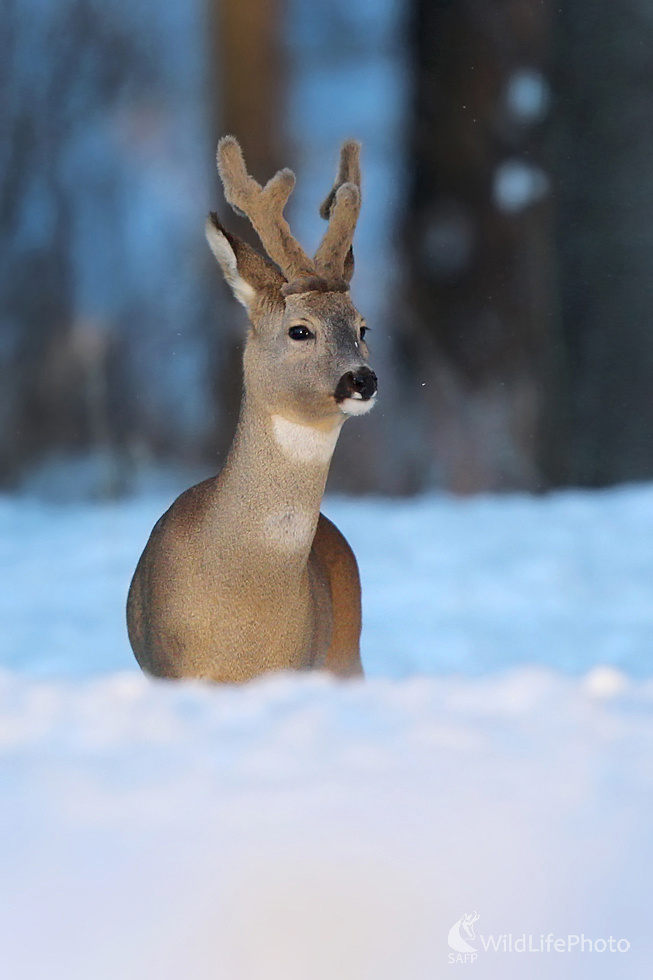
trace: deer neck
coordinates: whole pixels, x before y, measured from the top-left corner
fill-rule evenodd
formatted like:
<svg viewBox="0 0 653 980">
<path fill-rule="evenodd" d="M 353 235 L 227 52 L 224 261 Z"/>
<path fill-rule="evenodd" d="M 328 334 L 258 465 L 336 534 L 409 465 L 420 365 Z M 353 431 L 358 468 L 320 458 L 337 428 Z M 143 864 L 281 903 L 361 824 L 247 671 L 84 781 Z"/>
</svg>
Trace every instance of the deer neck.
<svg viewBox="0 0 653 980">
<path fill-rule="evenodd" d="M 274 562 L 284 561 L 292 565 L 305 564 L 313 542 L 330 463 L 343 420 L 322 428 L 302 423 L 266 409 L 245 395 L 238 425 L 229 455 L 217 483 L 220 513 L 224 516 L 227 509 L 237 529 L 239 550 L 255 554 L 258 561 L 266 555 Z"/>
</svg>

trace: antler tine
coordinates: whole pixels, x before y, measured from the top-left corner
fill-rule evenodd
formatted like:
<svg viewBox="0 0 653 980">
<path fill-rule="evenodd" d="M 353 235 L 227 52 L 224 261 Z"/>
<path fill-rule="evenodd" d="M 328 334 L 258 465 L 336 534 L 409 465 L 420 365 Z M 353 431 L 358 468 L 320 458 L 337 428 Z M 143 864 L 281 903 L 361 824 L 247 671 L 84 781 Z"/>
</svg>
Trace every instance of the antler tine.
<svg viewBox="0 0 653 980">
<path fill-rule="evenodd" d="M 360 193 L 361 187 L 361 175 L 359 157 L 361 144 L 354 140 L 346 140 L 341 147 L 338 171 L 333 187 L 320 207 L 320 216 L 327 221 L 330 217 L 338 188 L 345 183 L 351 183 L 357 186 Z"/>
<path fill-rule="evenodd" d="M 320 208 L 320 215 L 330 222 L 315 256 L 315 263 L 319 273 L 329 279 L 343 277 L 345 265 L 350 253 L 354 233 L 361 205 L 361 177 L 359 160 L 360 142 L 349 140 L 342 145 L 337 175 L 332 189 Z"/>
<path fill-rule="evenodd" d="M 238 212 L 245 215 L 249 219 L 269 257 L 277 264 L 286 278 L 290 280 L 297 277 L 315 275 L 315 267 L 293 235 L 283 215 L 284 208 L 295 184 L 295 175 L 288 169 L 279 170 L 263 188 L 247 171 L 242 151 L 234 136 L 225 136 L 218 143 L 217 163 L 227 202 Z"/>
</svg>

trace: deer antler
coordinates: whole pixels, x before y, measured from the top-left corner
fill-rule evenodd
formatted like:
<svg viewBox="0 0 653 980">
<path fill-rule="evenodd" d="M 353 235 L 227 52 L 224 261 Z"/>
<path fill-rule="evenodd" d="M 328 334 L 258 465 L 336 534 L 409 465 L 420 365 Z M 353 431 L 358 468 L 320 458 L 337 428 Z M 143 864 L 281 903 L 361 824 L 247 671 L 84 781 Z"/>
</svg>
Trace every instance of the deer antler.
<svg viewBox="0 0 653 980">
<path fill-rule="evenodd" d="M 247 173 L 242 151 L 234 136 L 224 136 L 218 144 L 217 163 L 226 199 L 237 212 L 245 215 L 251 222 L 267 254 L 279 267 L 286 278 L 290 280 L 305 276 L 315 276 L 315 265 L 308 257 L 292 234 L 282 212 L 295 185 L 295 175 L 288 169 L 279 170 L 263 187 Z"/>
<path fill-rule="evenodd" d="M 349 266 L 353 269 L 352 241 L 361 205 L 361 176 L 359 160 L 360 142 L 349 140 L 342 145 L 337 175 L 332 189 L 320 208 L 320 215 L 330 222 L 315 256 L 315 263 L 318 273 L 328 279 L 341 278 Z"/>
</svg>

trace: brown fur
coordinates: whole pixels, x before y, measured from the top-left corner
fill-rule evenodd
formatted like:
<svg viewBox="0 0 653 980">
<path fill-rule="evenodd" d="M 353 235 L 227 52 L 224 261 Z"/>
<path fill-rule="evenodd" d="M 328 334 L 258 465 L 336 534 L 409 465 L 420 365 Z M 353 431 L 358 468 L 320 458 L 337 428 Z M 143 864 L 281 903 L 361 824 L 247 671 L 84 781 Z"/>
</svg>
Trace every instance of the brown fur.
<svg viewBox="0 0 653 980">
<path fill-rule="evenodd" d="M 330 218 L 333 205 L 338 190 L 345 182 L 357 186 L 360 195 L 361 187 L 361 175 L 359 159 L 360 149 L 360 142 L 349 140 L 342 145 L 337 175 L 333 186 L 320 208 L 320 216 L 326 220 Z"/>
<path fill-rule="evenodd" d="M 217 157 L 218 167 L 227 200 L 236 210 L 249 218 L 270 258 L 277 264 L 286 277 L 291 277 L 314 273 L 314 266 L 292 234 L 282 212 L 295 185 L 295 175 L 288 169 L 281 170 L 262 188 L 254 178 L 248 175 L 241 149 L 234 137 L 226 136 L 219 143 Z"/>
<path fill-rule="evenodd" d="M 361 174 L 359 158 L 360 152 L 360 143 L 354 140 L 348 140 L 342 145 L 338 170 L 333 187 L 320 207 L 320 216 L 326 220 L 331 218 L 332 210 L 339 188 L 345 184 L 354 185 L 358 190 L 358 201 L 351 234 L 349 238 L 349 249 L 345 252 L 343 277 L 348 284 L 352 280 L 354 269 L 354 261 L 353 250 L 351 246 L 355 225 L 362 201 L 361 184 Z"/>
<path fill-rule="evenodd" d="M 361 200 L 359 190 L 354 184 L 346 183 L 338 188 L 330 214 L 329 224 L 315 256 L 315 262 L 318 272 L 325 278 L 335 278 L 343 275 L 345 260 L 351 248 L 354 230 L 359 214 Z"/>
<path fill-rule="evenodd" d="M 306 277 L 297 278 L 283 285 L 281 289 L 281 295 L 285 297 L 295 294 L 314 291 L 321 292 L 348 292 L 350 286 L 342 279 L 335 279 L 327 280 L 317 276 L 304 276 Z"/>
<path fill-rule="evenodd" d="M 342 279 L 347 264 L 347 282 L 353 271 L 352 241 L 361 206 L 361 180 L 359 160 L 360 144 L 352 140 L 346 141 L 341 150 L 339 166 L 334 186 L 320 208 L 320 215 L 330 222 L 313 261 L 309 258 L 293 236 L 282 212 L 295 185 L 295 175 L 288 169 L 281 170 L 263 187 L 248 174 L 241 149 L 234 136 L 225 136 L 219 143 L 217 157 L 218 167 L 227 200 L 237 212 L 248 216 L 268 255 L 277 265 L 288 280 L 316 275 L 326 279 Z"/>
<path fill-rule="evenodd" d="M 359 196 L 337 190 L 333 224 L 325 237 L 325 267 L 333 279 L 316 277 L 315 268 L 300 270 L 297 250 L 287 242 L 278 217 L 287 197 L 287 178 L 251 188 L 236 140 L 221 141 L 221 170 L 228 199 L 240 207 L 255 200 L 256 224 L 266 237 L 264 244 L 275 264 L 225 229 L 213 213 L 207 223 L 207 237 L 229 285 L 248 311 L 251 326 L 244 353 L 244 396 L 237 432 L 221 474 L 184 492 L 156 524 L 134 574 L 128 601 L 128 627 L 131 644 L 142 669 L 161 677 L 198 677 L 221 682 L 243 682 L 267 670 L 324 668 L 344 677 L 362 673 L 359 650 L 361 622 L 360 582 L 355 557 L 339 530 L 319 512 L 331 456 L 346 413 L 370 406 L 352 400 L 337 402 L 335 393 L 342 378 L 367 365 L 367 349 L 360 335 L 362 323 L 343 282 L 344 248 L 349 250 L 352 215 L 337 202 Z M 297 323 L 311 330 L 313 339 L 294 341 L 288 331 Z M 270 203 L 269 224 L 258 207 Z"/>
</svg>

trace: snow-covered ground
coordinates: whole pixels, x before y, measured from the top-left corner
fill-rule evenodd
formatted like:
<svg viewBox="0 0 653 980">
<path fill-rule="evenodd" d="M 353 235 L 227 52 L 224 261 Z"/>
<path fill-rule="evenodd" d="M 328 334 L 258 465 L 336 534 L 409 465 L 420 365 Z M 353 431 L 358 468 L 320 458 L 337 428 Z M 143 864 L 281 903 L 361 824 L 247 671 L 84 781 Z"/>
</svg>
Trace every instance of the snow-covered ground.
<svg viewBox="0 0 653 980">
<path fill-rule="evenodd" d="M 147 681 L 135 668 L 124 634 L 123 605 L 129 577 L 152 524 L 168 502 L 150 497 L 113 505 L 55 506 L 24 498 L 0 498 L 0 796 L 1 977 L 10 980 L 277 980 L 405 980 L 423 980 L 468 970 L 480 978 L 645 978 L 653 966 L 653 833 L 653 487 L 633 487 L 608 492 L 457 500 L 434 496 L 406 502 L 331 500 L 325 509 L 346 533 L 359 557 L 364 585 L 366 682 L 340 684 L 321 676 L 275 676 L 235 689 Z M 457 921 L 475 911 L 474 940 Z"/>
<path fill-rule="evenodd" d="M 360 563 L 364 592 L 363 658 L 368 676 L 401 678 L 419 673 L 482 673 L 524 663 L 539 664 L 579 674 L 598 664 L 611 664 L 638 678 L 653 672 L 653 487 L 644 486 L 592 493 L 567 492 L 538 498 L 515 496 L 457 499 L 433 495 L 408 501 L 331 499 L 323 508 L 350 539 Z M 0 497 L 0 576 L 1 665 L 33 674 L 82 675 L 135 668 L 124 628 L 123 607 L 129 580 L 153 524 L 173 498 L 157 494 L 111 505 L 47 505 L 35 499 Z"/>
</svg>

